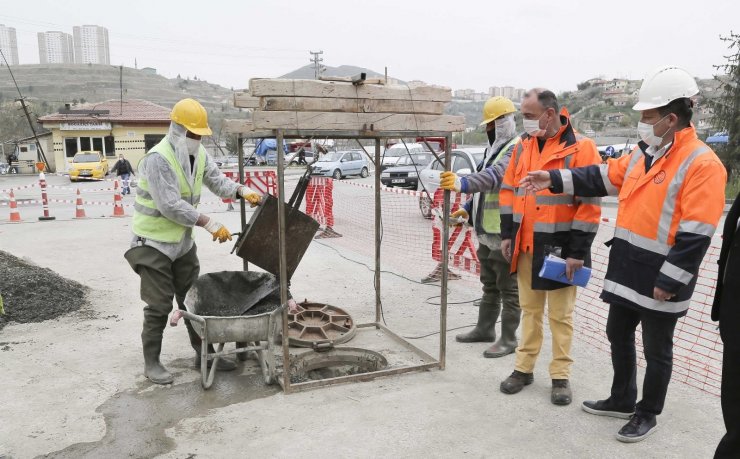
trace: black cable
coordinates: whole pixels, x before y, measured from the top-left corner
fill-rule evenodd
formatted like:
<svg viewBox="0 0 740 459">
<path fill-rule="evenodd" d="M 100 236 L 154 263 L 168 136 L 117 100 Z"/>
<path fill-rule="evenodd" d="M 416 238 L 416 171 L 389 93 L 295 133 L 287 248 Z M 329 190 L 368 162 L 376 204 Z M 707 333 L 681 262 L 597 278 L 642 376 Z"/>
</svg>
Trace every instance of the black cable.
<svg viewBox="0 0 740 459">
<path fill-rule="evenodd" d="M 435 335 L 440 333 L 440 331 L 436 331 L 425 335 L 417 336 L 402 336 L 403 338 L 412 340 L 415 339 L 420 339 Z M 472 326 L 475 326 L 477 324 L 471 324 L 467 325 L 458 327 L 450 328 L 446 330 L 447 332 L 465 328 L 468 328 Z"/>
</svg>

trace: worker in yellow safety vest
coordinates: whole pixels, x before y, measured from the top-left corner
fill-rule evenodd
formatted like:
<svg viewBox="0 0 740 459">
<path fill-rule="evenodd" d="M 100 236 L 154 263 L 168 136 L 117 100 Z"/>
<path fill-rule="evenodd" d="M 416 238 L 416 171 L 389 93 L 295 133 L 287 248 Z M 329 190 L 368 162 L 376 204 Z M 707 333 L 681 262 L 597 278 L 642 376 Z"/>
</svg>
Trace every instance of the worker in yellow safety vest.
<svg viewBox="0 0 740 459">
<path fill-rule="evenodd" d="M 224 242 L 232 239 L 230 232 L 219 222 L 197 210 L 203 185 L 221 198 L 242 197 L 253 206 L 260 204 L 260 195 L 223 175 L 201 144 L 201 138 L 212 134 L 204 106 L 192 99 L 183 99 L 174 106 L 171 113 L 171 122 L 168 134 L 144 156 L 138 166 L 139 180 L 135 199 L 131 247 L 124 256 L 141 280 L 141 298 L 145 303 L 143 329 L 141 334 L 145 364 L 144 375 L 153 382 L 159 384 L 171 384 L 174 376 L 159 362 L 163 332 L 175 298 L 180 309 L 185 309 L 184 297 L 199 275 L 199 263 L 191 231 L 194 226 L 202 227 L 211 233 L 214 241 Z M 201 341 L 190 323 L 185 321 L 191 344 L 196 352 L 195 365 L 198 369 Z M 217 370 L 233 370 L 236 366 L 233 361 L 221 358 L 217 363 Z"/>
<path fill-rule="evenodd" d="M 497 358 L 513 353 L 517 347 L 516 333 L 520 320 L 520 310 L 516 275 L 510 274 L 510 262 L 505 259 L 501 251 L 501 219 L 499 205 L 499 191 L 513 151 L 520 139 L 516 132 L 514 116 L 516 109 L 512 101 L 506 98 L 498 96 L 490 98 L 484 105 L 482 126 L 486 126 L 489 145 L 481 162 L 477 167 L 477 173 L 459 177 L 454 172 L 446 171 L 441 174 L 440 185 L 442 189 L 473 194 L 464 206 L 452 214 L 453 218 L 469 222 L 475 229 L 479 244 L 477 251 L 483 293 L 478 312 L 478 321 L 473 331 L 455 336 L 458 342 L 495 342 L 482 353 L 486 358 Z M 495 324 L 501 315 L 501 335 L 496 342 Z"/>
</svg>

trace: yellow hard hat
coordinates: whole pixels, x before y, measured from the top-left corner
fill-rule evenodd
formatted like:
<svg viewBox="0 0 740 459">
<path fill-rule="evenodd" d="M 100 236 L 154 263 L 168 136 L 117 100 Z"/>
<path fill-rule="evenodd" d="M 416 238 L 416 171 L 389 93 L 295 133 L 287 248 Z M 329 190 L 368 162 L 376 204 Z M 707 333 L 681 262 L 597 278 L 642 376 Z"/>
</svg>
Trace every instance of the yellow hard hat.
<svg viewBox="0 0 740 459">
<path fill-rule="evenodd" d="M 170 119 L 176 123 L 181 125 L 194 134 L 204 136 L 211 136 L 212 132 L 208 125 L 207 114 L 206 110 L 200 103 L 195 100 L 190 98 L 186 98 L 176 103 L 171 112 Z"/>
<path fill-rule="evenodd" d="M 485 103 L 483 109 L 483 120 L 480 126 L 486 125 L 492 121 L 504 115 L 516 112 L 516 109 L 512 101 L 507 98 L 500 96 L 496 96 L 488 99 Z"/>
</svg>

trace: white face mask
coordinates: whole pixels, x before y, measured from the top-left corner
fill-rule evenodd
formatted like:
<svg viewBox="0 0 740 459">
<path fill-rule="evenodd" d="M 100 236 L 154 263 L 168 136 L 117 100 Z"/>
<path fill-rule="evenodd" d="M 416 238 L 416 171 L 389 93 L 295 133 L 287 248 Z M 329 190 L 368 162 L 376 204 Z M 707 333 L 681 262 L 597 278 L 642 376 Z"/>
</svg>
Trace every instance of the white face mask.
<svg viewBox="0 0 740 459">
<path fill-rule="evenodd" d="M 537 137 L 541 136 L 545 134 L 546 129 L 542 129 L 540 126 L 540 121 L 542 117 L 546 114 L 544 112 L 540 117 L 534 120 L 523 119 L 523 127 L 526 133 L 533 137 Z"/>
<path fill-rule="evenodd" d="M 650 146 L 657 147 L 662 143 L 664 137 L 668 130 L 661 136 L 657 136 L 654 131 L 654 126 L 670 115 L 666 115 L 654 124 L 650 124 L 642 122 L 638 122 L 637 130 L 640 138 L 644 142 Z"/>
<path fill-rule="evenodd" d="M 201 141 L 199 140 L 186 137 L 185 140 L 186 145 L 188 153 L 191 156 L 196 156 L 199 150 L 200 144 L 201 146 Z"/>
</svg>

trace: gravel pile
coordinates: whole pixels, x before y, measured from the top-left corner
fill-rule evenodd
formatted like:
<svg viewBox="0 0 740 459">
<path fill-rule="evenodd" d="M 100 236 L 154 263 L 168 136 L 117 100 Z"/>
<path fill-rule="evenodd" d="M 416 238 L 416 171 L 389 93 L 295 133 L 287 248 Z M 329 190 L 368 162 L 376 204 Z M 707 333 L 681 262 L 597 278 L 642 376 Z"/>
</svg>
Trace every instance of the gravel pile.
<svg viewBox="0 0 740 459">
<path fill-rule="evenodd" d="M 3 298 L 5 315 L 0 315 L 0 330 L 9 322 L 25 323 L 45 321 L 75 311 L 88 304 L 86 296 L 89 290 L 86 286 L 60 276 L 52 270 L 31 264 L 6 252 L 0 251 L 0 293 Z"/>
</svg>

